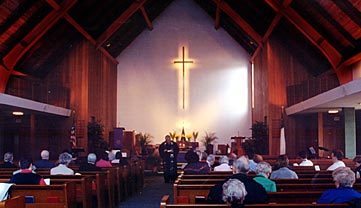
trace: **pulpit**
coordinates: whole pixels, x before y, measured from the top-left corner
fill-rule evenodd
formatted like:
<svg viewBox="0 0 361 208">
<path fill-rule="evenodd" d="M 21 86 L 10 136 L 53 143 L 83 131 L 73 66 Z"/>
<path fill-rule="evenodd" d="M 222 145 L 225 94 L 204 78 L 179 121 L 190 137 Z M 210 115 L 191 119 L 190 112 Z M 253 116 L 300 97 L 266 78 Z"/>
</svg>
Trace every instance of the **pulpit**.
<svg viewBox="0 0 361 208">
<path fill-rule="evenodd" d="M 246 137 L 240 136 L 234 136 L 236 137 L 231 137 L 232 140 L 234 140 L 236 145 L 235 144 L 235 149 L 232 150 L 232 152 L 236 153 L 238 157 L 239 156 L 244 155 L 244 151 L 242 145 L 242 143 L 245 138 Z"/>
</svg>

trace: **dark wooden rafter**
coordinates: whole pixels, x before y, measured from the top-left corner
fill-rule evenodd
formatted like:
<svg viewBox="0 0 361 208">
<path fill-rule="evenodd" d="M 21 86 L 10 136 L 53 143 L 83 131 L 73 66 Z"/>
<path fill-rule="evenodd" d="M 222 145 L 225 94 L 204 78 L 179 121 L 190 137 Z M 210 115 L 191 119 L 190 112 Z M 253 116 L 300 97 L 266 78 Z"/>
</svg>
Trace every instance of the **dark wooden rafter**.
<svg viewBox="0 0 361 208">
<path fill-rule="evenodd" d="M 311 1 L 309 2 L 312 6 L 312 7 L 316 9 L 318 13 L 319 14 L 330 24 L 334 27 L 335 27 L 338 32 L 349 42 L 354 46 L 357 46 L 356 40 L 352 37 L 349 32 L 345 30 L 343 26 L 338 23 L 321 5 L 316 1 Z"/>
<path fill-rule="evenodd" d="M 150 21 L 143 7 L 144 3 L 145 5 L 146 0 L 140 0 L 135 2 L 132 5 L 118 17 L 106 30 L 97 40 L 97 48 L 103 47 L 102 46 L 102 44 L 108 40 L 127 20 L 137 11 L 142 8 L 143 8 L 144 12 L 142 12 L 143 16 L 145 16 L 145 19 L 148 25 L 148 20 L 150 24 Z M 149 28 L 152 29 L 152 26 Z"/>
<path fill-rule="evenodd" d="M 217 3 L 216 11 L 215 20 L 215 29 L 217 30 L 219 28 L 220 24 L 220 4 L 222 0 L 218 0 Z"/>
<path fill-rule="evenodd" d="M 63 17 L 66 12 L 78 1 L 74 0 L 66 0 L 63 5 L 59 8 L 50 12 L 47 16 L 28 33 L 15 47 L 11 49 L 9 53 L 5 55 L 2 61 L 2 65 L 0 73 L 1 77 L 0 81 L 0 92 L 4 92 L 8 80 L 10 76 L 14 72 L 14 68 L 18 62 L 23 56 L 26 52 L 30 50 L 44 35 L 53 25 L 57 23 L 59 19 Z"/>
<path fill-rule="evenodd" d="M 334 70 L 335 70 L 340 63 L 342 59 L 342 55 L 321 35 L 308 23 L 298 14 L 293 9 L 289 7 L 285 8 L 285 7 L 274 0 L 266 0 L 266 3 L 277 12 L 280 13 L 306 37 L 313 45 L 317 47 L 329 62 Z"/>
<path fill-rule="evenodd" d="M 80 33 L 89 41 L 94 45 L 96 45 L 96 40 L 81 26 L 68 14 L 67 13 L 64 15 L 64 19 L 66 20 Z M 109 52 L 104 49 L 100 49 L 101 52 L 114 63 L 117 64 L 118 64 L 118 62 L 114 57 L 109 54 Z M 57 10 L 61 7 L 53 0 L 47 0 L 47 3 L 52 6 L 55 10 Z"/>
<path fill-rule="evenodd" d="M 251 64 L 254 60 L 258 55 L 263 47 L 264 43 L 266 43 L 269 37 L 281 19 L 282 18 L 282 14 L 281 13 L 277 13 L 275 17 L 272 21 L 265 34 L 262 39 L 262 44 L 258 46 L 258 47 L 252 56 L 250 60 Z M 292 0 L 284 0 L 283 3 L 283 5 L 286 9 L 292 2 Z"/>
<path fill-rule="evenodd" d="M 216 0 L 213 0 L 213 2 L 217 4 L 217 10 L 219 6 L 220 11 L 221 10 L 233 19 L 234 22 L 243 30 L 259 45 L 263 44 L 262 43 L 262 38 L 246 21 L 236 12 L 225 2 Z"/>
<path fill-rule="evenodd" d="M 278 13 L 272 21 L 272 22 L 268 28 L 265 34 L 262 39 L 262 44 L 259 45 L 253 54 L 250 60 L 250 62 L 253 62 L 254 60 L 258 55 L 262 49 L 263 48 L 263 44 L 266 42 L 276 26 L 279 22 L 282 17 L 282 15 Z"/>
<path fill-rule="evenodd" d="M 334 3 L 353 21 L 360 27 L 361 27 L 361 24 L 360 11 L 357 10 L 349 1 L 345 0 L 342 1 L 338 0 L 333 0 Z"/>
</svg>

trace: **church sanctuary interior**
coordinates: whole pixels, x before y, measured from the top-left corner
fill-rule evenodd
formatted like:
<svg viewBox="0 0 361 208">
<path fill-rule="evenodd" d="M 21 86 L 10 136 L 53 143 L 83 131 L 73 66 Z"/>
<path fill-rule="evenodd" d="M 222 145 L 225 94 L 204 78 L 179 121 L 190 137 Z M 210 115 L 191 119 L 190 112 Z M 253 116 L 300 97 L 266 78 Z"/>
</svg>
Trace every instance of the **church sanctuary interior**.
<svg viewBox="0 0 361 208">
<path fill-rule="evenodd" d="M 176 203 L 195 203 L 194 197 L 209 192 L 209 188 L 200 187 L 195 193 L 181 190 L 181 182 L 177 181 L 178 188 L 163 181 L 163 163 L 159 153 L 160 145 L 168 134 L 178 146 L 178 174 L 182 174 L 182 168 L 186 163 L 186 153 L 191 150 L 215 155 L 216 161 L 223 155 L 234 153 L 239 156 L 259 154 L 273 166 L 279 155 L 287 154 L 291 164 L 300 162 L 299 153 L 305 150 L 323 172 L 332 163 L 331 154 L 332 150 L 342 150 L 347 167 L 354 169 L 353 159 L 361 153 L 361 0 L 101 0 L 0 0 L 0 164 L 8 151 L 13 153 L 15 164 L 22 158 L 40 160 L 40 152 L 45 149 L 50 151 L 50 160 L 56 162 L 60 153 L 69 152 L 74 157 L 70 166 L 77 172 L 79 164 L 86 162 L 89 153 L 96 153 L 99 160 L 103 152 L 122 153 L 115 159 L 121 159 L 111 168 L 104 168 L 97 176 L 79 171 L 93 183 L 101 184 L 88 193 L 75 190 L 86 183 L 77 176 L 68 177 L 67 194 L 59 193 L 55 198 L 60 207 L 184 207 Z M 318 200 L 306 195 L 288 194 L 294 203 Z M 0 169 L 0 182 L 7 182 L 10 172 Z M 269 195 L 269 202 L 292 203 L 278 200 L 288 197 Z M 48 176 L 56 183 L 65 184 L 65 178 Z M 50 176 L 49 169 L 39 168 L 39 175 Z M 361 192 L 361 182 L 356 182 L 354 188 Z M 180 178 L 184 183 L 192 179 Z M 294 169 L 298 174 L 304 170 Z M 269 205 L 254 205 L 262 208 Z M 17 185 L 10 192 L 18 190 Z"/>
</svg>

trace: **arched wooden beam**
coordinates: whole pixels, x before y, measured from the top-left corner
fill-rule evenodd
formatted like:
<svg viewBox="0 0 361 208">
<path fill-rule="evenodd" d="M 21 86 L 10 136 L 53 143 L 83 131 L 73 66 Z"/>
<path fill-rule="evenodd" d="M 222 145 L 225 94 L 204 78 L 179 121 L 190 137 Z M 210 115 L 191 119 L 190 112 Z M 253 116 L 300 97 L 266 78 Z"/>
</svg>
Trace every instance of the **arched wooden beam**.
<svg viewBox="0 0 361 208">
<path fill-rule="evenodd" d="M 339 65 L 335 71 L 338 77 L 340 84 L 340 85 L 345 84 L 353 80 L 353 75 L 352 70 L 348 67 L 350 66 L 360 61 L 361 61 L 361 52 L 359 53 L 345 61 Z"/>
<path fill-rule="evenodd" d="M 227 3 L 223 1 L 213 0 L 214 3 L 217 4 L 217 10 L 221 10 L 224 12 L 233 19 L 236 24 L 240 27 L 259 45 L 263 44 L 262 43 L 262 38 L 247 22 L 230 7 Z M 217 17 L 216 19 L 216 30 L 217 28 Z"/>
<path fill-rule="evenodd" d="M 146 1 L 147 0 L 139 0 L 135 2 L 126 10 L 109 26 L 104 33 L 103 32 L 97 40 L 97 49 L 98 49 L 103 46 L 101 45 L 108 40 L 111 36 L 113 34 L 131 17 L 138 9 L 141 9 Z M 148 21 L 150 22 L 148 17 L 147 19 L 146 17 L 146 21 L 149 27 Z M 144 16 L 145 11 L 144 9 L 144 14 L 142 10 L 143 16 Z"/>
<path fill-rule="evenodd" d="M 320 34 L 306 21 L 295 11 L 290 7 L 285 8 L 285 7 L 274 0 L 266 0 L 266 3 L 277 12 L 280 13 L 306 37 L 314 46 L 316 46 L 329 62 L 334 70 L 335 70 L 340 63 L 342 59 L 342 55 Z"/>
<path fill-rule="evenodd" d="M 42 21 L 38 24 L 13 48 L 12 48 L 8 54 L 6 54 L 2 60 L 2 65 L 0 65 L 0 92 L 4 92 L 9 78 L 11 74 L 18 74 L 14 70 L 14 68 L 18 62 L 23 56 L 27 52 L 36 44 L 38 40 L 42 38 L 45 33 L 55 24 L 57 23 L 59 19 L 63 17 L 66 12 L 78 1 L 76 0 L 66 0 L 63 5 L 60 9 L 51 11 Z"/>
</svg>

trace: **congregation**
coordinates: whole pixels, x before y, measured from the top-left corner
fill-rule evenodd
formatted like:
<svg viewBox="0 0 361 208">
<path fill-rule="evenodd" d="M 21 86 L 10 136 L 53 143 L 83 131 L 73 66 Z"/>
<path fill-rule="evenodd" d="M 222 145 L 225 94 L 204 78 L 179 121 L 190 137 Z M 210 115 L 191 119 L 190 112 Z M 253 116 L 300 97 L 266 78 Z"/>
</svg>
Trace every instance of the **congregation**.
<svg viewBox="0 0 361 208">
<path fill-rule="evenodd" d="M 290 159 L 285 155 L 279 155 L 275 161 L 264 160 L 262 155 L 254 154 L 251 158 L 247 155 L 242 155 L 238 157 L 233 153 L 226 155 L 215 155 L 190 149 L 185 156 L 187 162 L 182 168 L 177 171 L 176 178 L 172 178 L 168 175 L 166 169 L 171 167 L 164 167 L 164 175 L 166 183 L 172 182 L 175 185 L 181 183 L 185 176 L 204 175 L 214 176 L 217 174 L 227 174 L 210 188 L 204 202 L 210 204 L 221 204 L 225 203 L 232 207 L 243 207 L 248 204 L 261 204 L 270 203 L 269 193 L 276 193 L 281 191 L 278 181 L 291 179 L 302 180 L 302 172 L 297 172 L 297 167 L 313 167 L 314 163 L 308 156 L 305 151 L 300 151 L 297 163 L 290 164 Z M 59 154 L 58 160 L 55 162 L 49 160 L 49 150 L 42 150 L 40 154 L 41 159 L 35 162 L 27 158 L 21 158 L 16 166 L 14 162 L 14 157 L 12 153 L 8 152 L 4 154 L 4 160 L 0 166 L 0 170 L 17 168 L 9 179 L 8 183 L 19 184 L 33 184 L 46 185 L 44 178 L 37 173 L 37 169 L 50 169 L 50 175 L 79 175 L 85 171 L 100 171 L 104 168 L 127 162 L 122 160 L 120 153 L 116 156 L 111 152 L 103 152 L 99 157 L 94 153 L 89 153 L 85 161 L 75 165 L 75 159 L 70 153 L 65 151 Z M 332 150 L 331 155 L 332 164 L 324 170 L 329 172 L 334 182 L 334 187 L 323 191 L 315 203 L 321 204 L 346 203 L 361 199 L 361 194 L 353 188 L 357 178 L 360 178 L 361 162 L 361 156 L 356 156 L 353 160 L 355 167 L 346 167 L 346 163 L 343 160 L 344 156 L 342 151 L 338 150 Z M 172 157 L 175 163 L 177 158 L 177 151 L 172 151 L 173 156 L 169 155 L 163 155 L 163 157 Z M 174 150 L 175 146 L 168 146 Z M 164 152 L 172 152 L 165 149 Z M 164 162 L 168 158 L 163 158 Z"/>
</svg>

